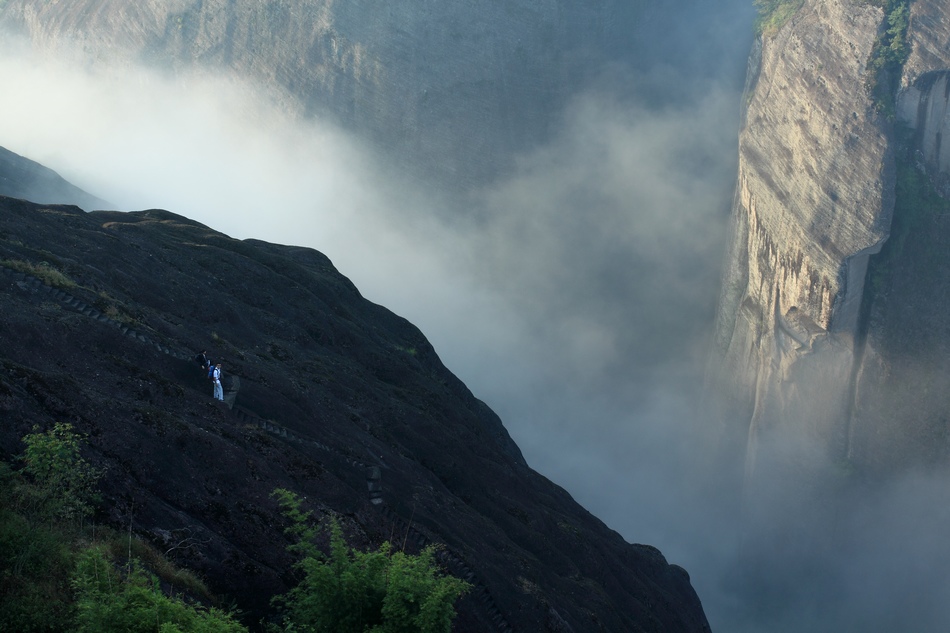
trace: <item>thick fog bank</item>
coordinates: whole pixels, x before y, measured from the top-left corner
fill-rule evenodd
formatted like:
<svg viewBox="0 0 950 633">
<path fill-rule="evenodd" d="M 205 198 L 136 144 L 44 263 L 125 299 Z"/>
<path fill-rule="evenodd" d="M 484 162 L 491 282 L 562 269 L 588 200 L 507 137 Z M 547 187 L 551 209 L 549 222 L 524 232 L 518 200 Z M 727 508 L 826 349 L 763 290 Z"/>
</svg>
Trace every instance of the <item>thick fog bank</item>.
<svg viewBox="0 0 950 633">
<path fill-rule="evenodd" d="M 633 541 L 657 544 L 675 561 L 687 565 L 695 545 L 687 516 L 696 500 L 685 486 L 684 464 L 692 462 L 694 404 L 699 395 L 707 331 L 713 315 L 735 163 L 738 87 L 707 81 L 692 86 L 696 98 L 653 105 L 635 97 L 638 83 L 653 90 L 671 79 L 624 70 L 616 91 L 607 82 L 575 98 L 558 119 L 558 132 L 544 146 L 517 157 L 517 170 L 489 187 L 452 197 L 409 183 L 356 138 L 320 121 L 294 122 L 254 97 L 253 86 L 196 74 L 171 81 L 144 70 L 87 71 L 9 54 L 0 59 L 0 81 L 31 97 L 0 102 L 0 144 L 51 167 L 71 181 L 126 210 L 164 207 L 237 237 L 306 245 L 324 251 L 367 297 L 412 320 L 431 339 L 447 365 L 500 414 L 532 466 L 571 491 L 582 504 Z"/>
<path fill-rule="evenodd" d="M 766 631 L 778 633 L 889 632 L 898 631 L 936 633 L 948 630 L 950 607 L 946 600 L 950 582 L 947 572 L 950 550 L 946 536 L 950 527 L 950 473 L 944 468 L 913 468 L 886 481 L 870 481 L 830 461 L 825 464 L 831 475 L 814 488 L 815 483 L 792 478 L 760 484 L 754 506 L 747 500 L 736 557 L 720 577 L 719 595 L 706 594 L 703 601 L 715 603 L 720 629 L 747 633 Z M 815 447 L 806 458 L 812 459 L 823 450 Z"/>
</svg>

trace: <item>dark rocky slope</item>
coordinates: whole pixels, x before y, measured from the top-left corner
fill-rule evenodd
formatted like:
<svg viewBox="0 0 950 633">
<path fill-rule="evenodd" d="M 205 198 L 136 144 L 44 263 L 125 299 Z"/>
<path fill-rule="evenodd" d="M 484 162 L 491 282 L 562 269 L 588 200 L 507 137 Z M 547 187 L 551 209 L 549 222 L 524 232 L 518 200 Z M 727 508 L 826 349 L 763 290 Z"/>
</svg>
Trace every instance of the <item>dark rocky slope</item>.
<svg viewBox="0 0 950 633">
<path fill-rule="evenodd" d="M 63 203 L 77 205 L 86 210 L 112 207 L 108 203 L 79 189 L 64 179 L 58 174 L 40 164 L 0 147 L 0 194 L 45 203 Z"/>
<path fill-rule="evenodd" d="M 0 197 L 0 426 L 0 452 L 5 459 L 22 450 L 18 439 L 33 427 L 67 421 L 89 436 L 89 458 L 106 467 L 104 521 L 127 527 L 166 549 L 188 536 L 195 546 L 173 550 L 173 557 L 205 574 L 213 588 L 256 615 L 267 609 L 268 596 L 286 589 L 290 561 L 271 490 L 283 486 L 301 493 L 318 513 L 341 514 L 349 537 L 360 546 L 392 539 L 412 550 L 430 542 L 445 544 L 444 566 L 474 583 L 476 590 L 460 601 L 457 631 L 704 631 L 709 627 L 686 573 L 649 546 L 629 544 L 578 505 L 563 490 L 529 468 L 497 417 L 443 366 L 427 339 L 407 321 L 368 301 L 317 251 L 250 240 L 238 241 L 167 211 L 85 213 L 75 207 L 41 205 Z M 228 402 L 212 402 L 210 385 L 190 357 L 202 347 L 225 366 Z M 33 275 L 13 270 L 25 262 L 35 267 Z M 70 281 L 56 280 L 50 270 L 61 272 Z"/>
</svg>

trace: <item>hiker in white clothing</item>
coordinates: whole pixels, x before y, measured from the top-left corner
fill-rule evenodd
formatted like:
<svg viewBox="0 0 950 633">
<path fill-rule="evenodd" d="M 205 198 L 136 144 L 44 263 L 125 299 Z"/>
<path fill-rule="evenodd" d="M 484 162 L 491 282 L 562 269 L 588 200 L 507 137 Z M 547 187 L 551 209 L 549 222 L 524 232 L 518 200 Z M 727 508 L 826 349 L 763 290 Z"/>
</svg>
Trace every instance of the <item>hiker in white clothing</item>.
<svg viewBox="0 0 950 633">
<path fill-rule="evenodd" d="M 223 390 L 221 380 L 221 362 L 215 365 L 212 376 L 214 391 L 213 395 L 215 399 L 223 401 Z"/>
</svg>

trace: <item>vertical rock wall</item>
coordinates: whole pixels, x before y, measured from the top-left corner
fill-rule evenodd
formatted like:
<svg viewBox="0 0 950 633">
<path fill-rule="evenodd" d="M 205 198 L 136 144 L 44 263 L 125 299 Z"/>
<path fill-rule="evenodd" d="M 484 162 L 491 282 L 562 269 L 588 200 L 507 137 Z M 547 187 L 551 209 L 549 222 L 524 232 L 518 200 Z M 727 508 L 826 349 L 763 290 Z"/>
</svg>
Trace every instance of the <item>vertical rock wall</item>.
<svg viewBox="0 0 950 633">
<path fill-rule="evenodd" d="M 840 0 L 808 0 L 792 21 L 774 35 L 763 39 L 757 79 L 748 96 L 745 122 L 740 137 L 740 161 L 734 211 L 734 251 L 725 280 L 718 332 L 720 355 L 710 371 L 736 396 L 725 415 L 730 424 L 743 425 L 747 432 L 746 477 L 751 482 L 791 467 L 808 469 L 806 457 L 816 445 L 834 453 L 842 451 L 853 367 L 855 336 L 868 257 L 880 248 L 889 228 L 888 141 L 864 87 L 866 67 L 882 18 L 881 9 Z"/>
<path fill-rule="evenodd" d="M 911 84 L 904 88 L 898 103 L 900 120 L 914 131 L 914 144 L 920 161 L 941 192 L 946 195 L 948 187 L 946 182 L 950 173 L 950 69 L 943 69 L 922 74 Z"/>
<path fill-rule="evenodd" d="M 710 383 L 727 395 L 720 413 L 727 432 L 743 438 L 747 524 L 754 532 L 756 519 L 782 522 L 788 534 L 819 534 L 832 512 L 821 512 L 822 503 L 833 504 L 849 472 L 880 475 L 945 460 L 950 453 L 950 303 L 950 259 L 945 246 L 950 240 L 950 213 L 917 212 L 918 200 L 897 205 L 907 216 L 893 220 L 899 233 L 881 256 L 876 256 L 889 239 L 896 200 L 897 157 L 945 194 L 950 188 L 950 22 L 946 5 L 936 0 L 912 1 L 908 40 L 912 51 L 903 69 L 896 121 L 879 112 L 866 87 L 868 62 L 886 17 L 879 7 L 839 0 L 807 0 L 798 14 L 777 33 L 766 36 L 753 56 L 754 66 L 740 138 L 740 162 L 734 208 L 734 238 L 724 285 L 717 331 L 718 352 L 710 366 Z M 784 541 L 794 556 L 794 539 Z"/>
<path fill-rule="evenodd" d="M 855 381 L 854 407 L 849 428 L 848 459 L 864 472 L 884 476 L 911 469 L 941 466 L 950 456 L 950 254 L 946 249 L 950 239 L 950 104 L 950 18 L 946 4 L 937 0 L 916 0 L 910 4 L 911 14 L 908 40 L 912 48 L 904 68 L 898 100 L 897 128 L 909 128 L 909 134 L 901 133 L 904 177 L 921 183 L 930 192 L 909 191 L 901 195 L 916 197 L 897 201 L 902 216 L 895 217 L 894 237 L 874 269 L 875 287 L 870 303 L 866 341 Z"/>
</svg>

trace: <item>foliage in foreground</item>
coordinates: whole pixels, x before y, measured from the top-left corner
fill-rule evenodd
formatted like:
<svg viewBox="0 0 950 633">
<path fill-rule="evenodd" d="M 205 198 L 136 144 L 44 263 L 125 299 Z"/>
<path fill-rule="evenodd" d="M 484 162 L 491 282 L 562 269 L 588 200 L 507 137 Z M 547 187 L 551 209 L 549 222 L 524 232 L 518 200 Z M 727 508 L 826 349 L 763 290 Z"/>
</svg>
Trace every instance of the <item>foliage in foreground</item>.
<svg viewBox="0 0 950 633">
<path fill-rule="evenodd" d="M 52 523 L 59 522 L 81 528 L 85 520 L 93 514 L 94 504 L 98 501 L 97 485 L 102 473 L 83 459 L 80 452 L 80 443 L 84 438 L 73 431 L 71 425 L 61 423 L 44 433 L 40 433 L 38 427 L 34 427 L 33 433 L 22 438 L 27 447 L 19 460 L 24 464 L 20 474 L 26 477 L 17 488 L 17 496 L 22 508 L 31 516 L 39 517 Z"/>
<path fill-rule="evenodd" d="M 230 615 L 214 608 L 206 609 L 163 594 L 157 577 L 145 571 L 136 561 L 131 561 L 127 569 L 120 572 L 101 547 L 91 547 L 80 552 L 73 583 L 76 593 L 76 633 L 121 633 L 134 632 L 179 633 L 238 633 L 247 632 L 244 627 L 231 619 Z"/>
<path fill-rule="evenodd" d="M 99 529 L 93 538 L 86 523 L 97 501 L 96 484 L 102 473 L 83 459 L 80 450 L 83 438 L 67 424 L 58 424 L 46 432 L 35 431 L 23 438 L 27 448 L 18 460 L 24 465 L 17 471 L 0 461 L 0 631 L 107 633 L 241 633 L 247 631 L 228 614 L 165 595 L 157 579 L 135 559 L 120 561 L 109 553 L 111 532 Z M 136 543 L 136 549 L 145 551 L 148 547 Z M 126 548 L 111 548 L 132 550 L 131 541 Z"/>
<path fill-rule="evenodd" d="M 301 510 L 301 500 L 290 491 L 279 489 L 273 494 L 279 500 L 283 513 L 291 522 L 288 532 L 299 540 L 289 549 L 301 557 L 295 567 L 303 574 L 300 584 L 278 600 L 285 612 L 283 632 L 382 633 L 449 633 L 455 615 L 454 602 L 470 585 L 459 579 L 439 574 L 435 558 L 435 548 L 429 547 L 417 556 L 394 550 L 388 542 L 374 552 L 353 551 L 345 542 L 339 522 L 330 522 L 330 552 L 328 556 L 319 551 L 313 541 L 317 531 L 310 526 L 310 513 Z"/>
<path fill-rule="evenodd" d="M 143 543 L 129 539 L 88 523 L 98 499 L 96 485 L 102 473 L 81 457 L 82 437 L 67 424 L 58 424 L 46 432 L 35 431 L 23 438 L 26 449 L 18 458 L 19 471 L 0 461 L 0 631 L 104 633 L 246 633 L 247 629 L 225 612 L 169 595 L 168 581 L 178 584 L 180 573 Z M 284 624 L 271 630 L 291 632 L 376 633 L 449 633 L 455 615 L 454 602 L 468 587 L 468 583 L 439 573 L 433 547 L 416 556 L 394 551 L 387 542 L 375 552 L 354 551 L 346 545 L 338 522 L 330 525 L 330 555 L 324 555 L 313 542 L 318 531 L 311 526 L 310 513 L 302 510 L 300 499 L 286 490 L 274 491 L 290 524 L 288 530 L 297 540 L 289 549 L 300 557 L 296 567 L 303 577 L 299 585 L 274 601 L 283 606 Z M 187 590 L 199 595 L 207 592 L 192 575 Z M 141 560 L 130 555 L 133 549 L 143 555 Z"/>
</svg>

